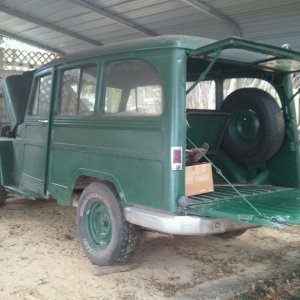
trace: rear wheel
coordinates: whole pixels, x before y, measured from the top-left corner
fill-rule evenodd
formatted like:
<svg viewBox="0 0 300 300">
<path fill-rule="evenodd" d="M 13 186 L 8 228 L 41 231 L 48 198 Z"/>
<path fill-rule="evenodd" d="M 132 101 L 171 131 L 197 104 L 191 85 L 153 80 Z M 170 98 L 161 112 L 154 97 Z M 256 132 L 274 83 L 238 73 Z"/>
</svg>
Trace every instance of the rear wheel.
<svg viewBox="0 0 300 300">
<path fill-rule="evenodd" d="M 77 214 L 77 223 L 81 244 L 87 256 L 94 264 L 101 265 L 117 265 L 126 263 L 133 254 L 137 244 L 139 233 L 139 227 L 129 223 L 125 220 L 118 196 L 113 187 L 109 183 L 96 182 L 88 185 L 84 190 L 80 197 Z"/>
<path fill-rule="evenodd" d="M 230 231 L 222 233 L 216 234 L 214 235 L 216 236 L 223 239 L 228 239 L 235 238 L 243 234 L 248 230 L 246 229 L 239 229 L 241 230 Z"/>
</svg>

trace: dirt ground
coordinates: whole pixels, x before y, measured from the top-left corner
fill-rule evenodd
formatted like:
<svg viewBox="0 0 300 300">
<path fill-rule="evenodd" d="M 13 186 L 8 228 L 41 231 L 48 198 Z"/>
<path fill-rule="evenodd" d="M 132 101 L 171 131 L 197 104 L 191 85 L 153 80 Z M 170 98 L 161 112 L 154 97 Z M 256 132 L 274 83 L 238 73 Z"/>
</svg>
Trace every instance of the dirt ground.
<svg viewBox="0 0 300 300">
<path fill-rule="evenodd" d="M 143 238 L 139 247 L 132 261 L 137 263 L 137 268 L 131 271 L 100 276 L 94 275 L 98 268 L 92 265 L 82 252 L 76 232 L 76 209 L 72 207 L 61 207 L 50 201 L 34 201 L 19 199 L 9 201 L 7 205 L 0 210 L 0 299 L 52 299 L 108 299 L 132 300 L 142 299 L 242 299 L 242 293 L 254 284 L 266 278 L 286 271 L 299 269 L 300 228 L 294 227 L 281 230 L 261 228 L 250 229 L 243 235 L 233 240 L 223 240 L 214 236 L 202 237 L 183 237 L 147 239 Z M 276 299 L 270 294 L 268 299 Z"/>
</svg>

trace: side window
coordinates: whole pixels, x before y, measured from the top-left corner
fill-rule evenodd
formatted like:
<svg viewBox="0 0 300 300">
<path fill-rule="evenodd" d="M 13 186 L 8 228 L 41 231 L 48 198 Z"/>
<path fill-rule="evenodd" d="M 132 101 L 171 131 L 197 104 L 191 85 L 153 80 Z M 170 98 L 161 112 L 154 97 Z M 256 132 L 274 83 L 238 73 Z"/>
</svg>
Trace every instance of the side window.
<svg viewBox="0 0 300 300">
<path fill-rule="evenodd" d="M 52 75 L 50 74 L 46 75 L 39 78 L 36 86 L 35 95 L 34 99 L 30 113 L 32 115 L 37 115 L 39 116 L 44 115 L 48 115 L 50 109 L 50 105 L 52 89 Z"/>
<path fill-rule="evenodd" d="M 215 110 L 216 108 L 216 86 L 215 81 L 202 81 L 197 84 L 190 92 L 186 97 L 186 108 L 189 109 L 204 109 Z M 186 90 L 187 90 L 191 87 L 194 82 L 187 82 L 186 85 Z"/>
<path fill-rule="evenodd" d="M 163 101 L 162 100 L 162 88 L 159 74 L 151 64 L 145 61 L 139 60 L 128 60 L 130 61 L 112 62 L 107 64 L 105 68 L 105 79 L 104 83 L 105 87 L 105 95 L 104 112 L 105 114 L 132 115 L 160 115 L 162 112 Z"/>
<path fill-rule="evenodd" d="M 67 70 L 63 72 L 63 81 L 61 91 L 61 102 L 59 114 L 62 115 L 89 115 L 93 114 L 94 110 L 96 94 L 97 78 L 97 66 L 89 66 L 91 67 L 86 67 Z"/>
</svg>

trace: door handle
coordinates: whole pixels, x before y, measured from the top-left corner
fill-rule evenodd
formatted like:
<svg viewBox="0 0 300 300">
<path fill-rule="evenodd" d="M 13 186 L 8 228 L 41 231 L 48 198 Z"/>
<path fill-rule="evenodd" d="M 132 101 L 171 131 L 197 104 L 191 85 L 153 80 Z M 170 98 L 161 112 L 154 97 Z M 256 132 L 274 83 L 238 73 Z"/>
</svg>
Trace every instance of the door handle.
<svg viewBox="0 0 300 300">
<path fill-rule="evenodd" d="M 50 122 L 47 120 L 38 120 L 38 122 L 44 124 L 48 124 Z"/>
</svg>

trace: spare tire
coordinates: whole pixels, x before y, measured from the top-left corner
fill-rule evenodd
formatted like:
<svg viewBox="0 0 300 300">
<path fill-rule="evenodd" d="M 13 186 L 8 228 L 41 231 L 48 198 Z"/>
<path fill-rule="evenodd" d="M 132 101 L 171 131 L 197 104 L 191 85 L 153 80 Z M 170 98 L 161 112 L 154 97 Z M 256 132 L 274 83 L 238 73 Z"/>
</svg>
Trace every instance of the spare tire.
<svg viewBox="0 0 300 300">
<path fill-rule="evenodd" d="M 243 88 L 235 91 L 229 95 L 224 101 L 221 107 L 222 111 L 231 113 L 229 119 L 228 125 L 224 135 L 222 146 L 229 155 L 237 161 L 246 164 L 259 164 L 268 160 L 278 151 L 282 144 L 284 137 L 284 122 L 283 115 L 277 102 L 271 95 L 264 91 L 256 88 Z"/>
</svg>

